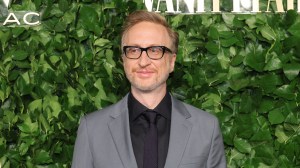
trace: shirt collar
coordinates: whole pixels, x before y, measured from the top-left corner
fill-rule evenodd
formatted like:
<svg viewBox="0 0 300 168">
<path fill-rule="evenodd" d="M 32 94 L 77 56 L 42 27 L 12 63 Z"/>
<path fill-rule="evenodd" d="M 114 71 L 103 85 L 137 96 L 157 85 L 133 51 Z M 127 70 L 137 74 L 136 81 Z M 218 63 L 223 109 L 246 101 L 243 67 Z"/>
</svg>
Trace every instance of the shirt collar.
<svg viewBox="0 0 300 168">
<path fill-rule="evenodd" d="M 142 104 L 136 99 L 134 97 L 130 92 L 128 97 L 128 101 L 129 119 L 131 123 L 133 121 L 141 115 L 144 111 L 149 110 L 147 107 Z M 165 118 L 169 120 L 171 120 L 171 111 L 172 103 L 170 94 L 167 92 L 163 99 L 161 101 L 153 110 L 160 114 L 161 115 Z"/>
</svg>

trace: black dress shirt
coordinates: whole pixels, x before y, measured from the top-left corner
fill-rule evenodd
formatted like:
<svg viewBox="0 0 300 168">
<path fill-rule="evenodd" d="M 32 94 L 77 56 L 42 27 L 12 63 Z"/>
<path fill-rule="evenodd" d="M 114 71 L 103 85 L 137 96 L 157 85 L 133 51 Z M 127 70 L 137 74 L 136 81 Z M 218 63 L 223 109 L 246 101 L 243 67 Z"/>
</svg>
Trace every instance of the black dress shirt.
<svg viewBox="0 0 300 168">
<path fill-rule="evenodd" d="M 137 162 L 138 168 L 143 168 L 143 164 L 144 142 L 144 138 L 147 130 L 149 126 L 148 122 L 142 114 L 145 111 L 149 109 L 143 105 L 137 100 L 133 96 L 130 92 L 128 98 L 128 105 L 130 125 L 130 130 L 133 149 L 135 156 Z M 153 110 L 158 113 L 157 119 L 158 137 L 158 168 L 163 168 L 165 164 L 168 151 L 170 134 L 171 114 L 171 106 L 172 108 L 171 97 L 168 91 L 165 96 L 162 100 Z"/>
</svg>

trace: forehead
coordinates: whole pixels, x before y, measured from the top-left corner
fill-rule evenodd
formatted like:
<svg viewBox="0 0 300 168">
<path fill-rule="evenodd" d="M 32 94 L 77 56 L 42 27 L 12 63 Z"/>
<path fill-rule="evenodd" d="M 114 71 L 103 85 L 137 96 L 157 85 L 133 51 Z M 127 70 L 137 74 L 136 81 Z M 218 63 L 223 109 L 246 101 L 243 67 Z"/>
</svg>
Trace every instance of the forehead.
<svg viewBox="0 0 300 168">
<path fill-rule="evenodd" d="M 145 47 L 145 46 L 154 45 L 170 45 L 170 41 L 171 41 L 166 28 L 162 25 L 150 22 L 141 22 L 131 27 L 124 35 L 123 39 L 123 43 L 126 45 L 139 45 Z"/>
</svg>

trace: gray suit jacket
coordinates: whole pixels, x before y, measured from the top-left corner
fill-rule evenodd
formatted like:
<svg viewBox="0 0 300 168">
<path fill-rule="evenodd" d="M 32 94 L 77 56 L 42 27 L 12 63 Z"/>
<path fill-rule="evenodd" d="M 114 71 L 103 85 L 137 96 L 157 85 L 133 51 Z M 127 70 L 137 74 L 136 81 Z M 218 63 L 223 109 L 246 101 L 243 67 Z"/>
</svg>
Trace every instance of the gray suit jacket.
<svg viewBox="0 0 300 168">
<path fill-rule="evenodd" d="M 127 105 L 127 96 L 117 103 L 101 110 L 87 115 L 82 118 L 78 131 L 73 155 L 72 168 L 137 168 L 137 165 L 132 147 L 129 124 L 129 115 Z M 219 125 L 217 118 L 203 111 L 182 102 L 172 97 L 172 111 L 170 135 L 169 148 L 168 154 L 166 159 L 165 168 L 226 168 L 226 162 L 222 137 L 220 132 Z"/>
</svg>

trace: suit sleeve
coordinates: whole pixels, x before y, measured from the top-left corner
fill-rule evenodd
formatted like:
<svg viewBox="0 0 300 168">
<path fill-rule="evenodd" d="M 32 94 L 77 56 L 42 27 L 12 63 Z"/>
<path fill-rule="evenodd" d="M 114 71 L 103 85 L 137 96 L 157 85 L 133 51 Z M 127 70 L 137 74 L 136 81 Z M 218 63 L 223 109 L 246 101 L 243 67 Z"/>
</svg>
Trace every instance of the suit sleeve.
<svg viewBox="0 0 300 168">
<path fill-rule="evenodd" d="M 208 158 L 207 164 L 207 168 L 226 168 L 226 161 L 224 149 L 222 134 L 221 133 L 218 120 L 214 120 L 214 127 L 212 139 L 211 146 Z"/>
<path fill-rule="evenodd" d="M 77 136 L 74 149 L 72 164 L 72 168 L 93 168 L 93 164 L 92 155 L 90 148 L 88 132 L 87 123 L 85 116 L 81 120 L 77 133 Z"/>
</svg>

